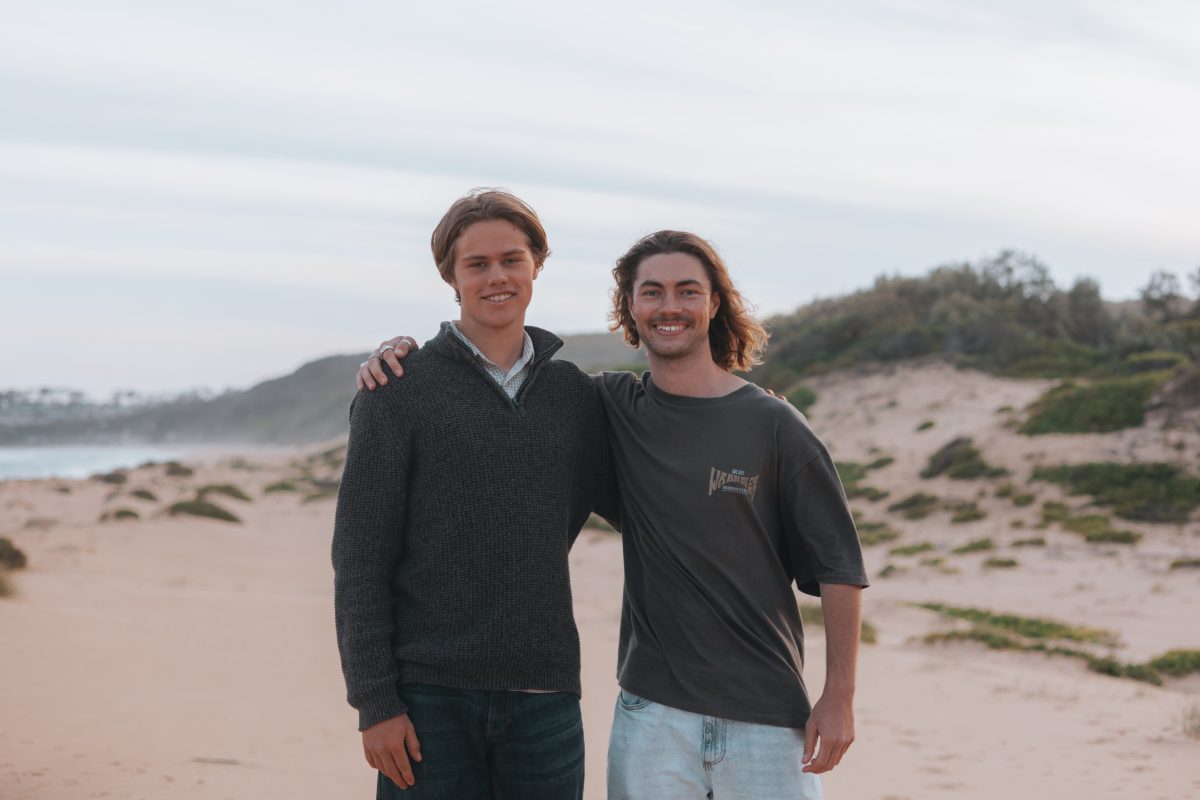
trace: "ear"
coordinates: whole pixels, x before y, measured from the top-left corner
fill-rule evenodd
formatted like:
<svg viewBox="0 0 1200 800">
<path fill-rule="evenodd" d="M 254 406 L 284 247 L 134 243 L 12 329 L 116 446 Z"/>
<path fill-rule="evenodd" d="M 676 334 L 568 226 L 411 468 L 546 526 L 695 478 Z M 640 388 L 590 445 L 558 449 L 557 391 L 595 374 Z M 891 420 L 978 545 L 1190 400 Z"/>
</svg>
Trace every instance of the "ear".
<svg viewBox="0 0 1200 800">
<path fill-rule="evenodd" d="M 714 319 L 718 311 L 720 304 L 720 294 L 714 291 L 711 296 L 710 305 L 710 312 L 709 316 L 710 320 Z"/>
</svg>

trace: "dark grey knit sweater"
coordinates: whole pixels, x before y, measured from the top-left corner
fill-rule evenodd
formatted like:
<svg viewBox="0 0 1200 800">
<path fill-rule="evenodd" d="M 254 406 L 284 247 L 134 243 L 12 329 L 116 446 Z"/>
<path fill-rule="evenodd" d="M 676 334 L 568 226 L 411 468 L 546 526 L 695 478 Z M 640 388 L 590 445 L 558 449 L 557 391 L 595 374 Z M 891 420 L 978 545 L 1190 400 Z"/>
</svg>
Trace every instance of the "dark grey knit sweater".
<svg viewBox="0 0 1200 800">
<path fill-rule="evenodd" d="M 579 693 L 580 651 L 569 582 L 568 550 L 593 508 L 614 519 L 616 491 L 603 408 L 592 380 L 569 362 L 550 360 L 563 343 L 545 330 L 527 328 L 536 349 L 532 371 L 514 401 L 486 373 L 444 323 L 440 334 L 404 361 L 404 376 L 356 397 L 351 407 L 349 449 L 339 494 L 333 544 L 336 626 L 349 703 L 359 711 L 360 730 L 406 711 L 397 691 L 398 682 L 428 683 L 470 689 L 539 689 Z"/>
</svg>

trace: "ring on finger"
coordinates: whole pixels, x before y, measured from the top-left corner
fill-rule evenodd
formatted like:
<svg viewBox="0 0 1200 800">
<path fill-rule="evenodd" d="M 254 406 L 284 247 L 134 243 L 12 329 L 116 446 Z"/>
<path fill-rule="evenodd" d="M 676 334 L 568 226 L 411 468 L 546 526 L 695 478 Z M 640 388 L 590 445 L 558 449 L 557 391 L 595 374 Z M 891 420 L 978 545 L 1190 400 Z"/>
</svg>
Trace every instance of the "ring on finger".
<svg viewBox="0 0 1200 800">
<path fill-rule="evenodd" d="M 387 350 L 394 350 L 395 346 L 391 344 L 382 345 L 378 350 L 379 355 L 382 355 L 383 352 Z"/>
</svg>

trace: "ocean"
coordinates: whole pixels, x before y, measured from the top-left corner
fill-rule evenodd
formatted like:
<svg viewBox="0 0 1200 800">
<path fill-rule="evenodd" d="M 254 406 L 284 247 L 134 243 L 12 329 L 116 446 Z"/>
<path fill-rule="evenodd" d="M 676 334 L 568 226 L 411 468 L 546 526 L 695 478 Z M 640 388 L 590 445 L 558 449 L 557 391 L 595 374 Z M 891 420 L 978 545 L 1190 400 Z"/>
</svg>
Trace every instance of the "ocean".
<svg viewBox="0 0 1200 800">
<path fill-rule="evenodd" d="M 0 447 L 0 480 L 59 477 L 66 478 L 84 478 L 96 473 L 127 467 L 133 467 L 148 461 L 163 461 L 181 458 L 185 454 L 194 452 L 195 448 L 175 448 L 144 446 L 57 446 L 35 447 Z"/>
</svg>

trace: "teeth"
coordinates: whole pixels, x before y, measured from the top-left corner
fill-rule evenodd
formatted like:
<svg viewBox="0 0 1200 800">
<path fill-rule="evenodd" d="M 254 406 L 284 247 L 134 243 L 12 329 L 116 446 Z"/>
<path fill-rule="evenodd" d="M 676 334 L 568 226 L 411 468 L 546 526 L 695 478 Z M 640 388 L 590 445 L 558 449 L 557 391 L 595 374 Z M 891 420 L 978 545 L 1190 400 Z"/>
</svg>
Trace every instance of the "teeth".
<svg viewBox="0 0 1200 800">
<path fill-rule="evenodd" d="M 486 296 L 482 299 L 492 302 L 502 302 L 507 300 L 513 297 L 515 293 L 509 293 L 505 294 L 501 294 L 489 296 Z"/>
<path fill-rule="evenodd" d="M 684 329 L 684 325 L 677 324 L 675 325 L 655 325 L 656 329 L 665 332 L 675 332 Z"/>
</svg>

